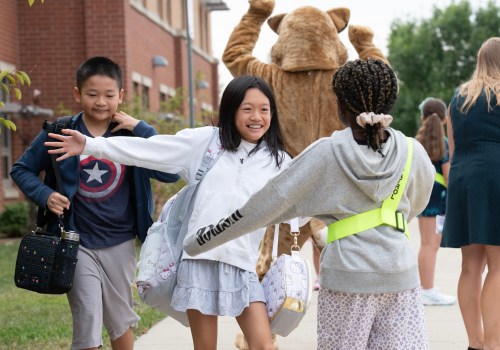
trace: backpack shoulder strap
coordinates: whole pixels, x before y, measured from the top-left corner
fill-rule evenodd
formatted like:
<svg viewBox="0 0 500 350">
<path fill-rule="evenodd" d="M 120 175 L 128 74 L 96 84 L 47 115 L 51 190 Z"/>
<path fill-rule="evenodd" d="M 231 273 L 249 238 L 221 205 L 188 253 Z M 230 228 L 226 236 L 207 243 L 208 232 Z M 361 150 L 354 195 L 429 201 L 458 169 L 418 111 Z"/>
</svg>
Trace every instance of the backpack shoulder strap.
<svg viewBox="0 0 500 350">
<path fill-rule="evenodd" d="M 189 205 L 191 201 L 190 198 L 194 196 L 196 191 L 197 191 L 198 185 L 206 174 L 220 157 L 224 151 L 220 142 L 219 133 L 219 129 L 214 127 L 214 131 L 210 141 L 206 149 L 199 168 L 196 173 L 194 181 L 189 184 L 187 190 L 186 196 L 188 200 L 184 200 L 180 212 L 182 216 L 186 215 Z"/>
<path fill-rule="evenodd" d="M 48 136 L 48 133 L 54 133 L 61 134 L 61 130 L 71 128 L 71 124 L 72 116 L 62 116 L 64 117 L 59 117 L 53 122 L 49 122 L 45 120 L 42 126 Z M 51 155 L 51 161 L 56 182 L 56 189 L 60 194 L 65 195 L 63 186 L 62 177 L 59 166 L 58 162 L 56 161 L 57 155 Z M 45 210 L 39 207 L 37 218 L 37 227 L 45 227 L 47 220 Z M 64 227 L 68 228 L 69 226 L 68 220 L 69 214 L 65 208 L 63 215 L 58 218 L 61 229 Z"/>
<path fill-rule="evenodd" d="M 71 128 L 71 124 L 72 116 L 61 116 L 63 117 L 58 117 L 55 121 L 51 122 L 47 120 L 45 120 L 42 127 L 46 131 L 47 135 L 48 133 L 52 133 L 61 134 L 61 130 L 63 129 L 67 129 Z"/>
<path fill-rule="evenodd" d="M 199 184 L 206 174 L 213 166 L 225 150 L 224 149 L 221 144 L 219 136 L 219 129 L 214 126 L 213 134 L 204 154 L 202 161 L 194 179 L 184 190 L 182 202 L 178 212 L 174 215 L 183 218 L 190 215 L 194 206 L 194 202 L 193 200 L 196 196 Z M 182 243 L 187 232 L 187 224 L 189 220 L 184 220 L 176 244 L 182 246 Z"/>
<path fill-rule="evenodd" d="M 203 157 L 202 162 L 196 174 L 195 179 L 196 182 L 199 182 L 211 168 L 222 154 L 224 150 L 221 144 L 219 136 L 219 129 L 214 127 L 214 131 L 212 137 Z"/>
</svg>

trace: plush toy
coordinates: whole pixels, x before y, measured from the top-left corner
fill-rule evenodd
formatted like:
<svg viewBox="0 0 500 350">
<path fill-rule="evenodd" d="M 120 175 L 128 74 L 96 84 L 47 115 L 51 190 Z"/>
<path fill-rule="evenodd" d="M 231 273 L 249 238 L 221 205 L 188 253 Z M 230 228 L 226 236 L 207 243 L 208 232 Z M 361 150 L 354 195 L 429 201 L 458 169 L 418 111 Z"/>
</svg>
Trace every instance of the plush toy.
<svg viewBox="0 0 500 350">
<path fill-rule="evenodd" d="M 332 78 L 337 69 L 347 61 L 347 50 L 337 34 L 346 28 L 350 17 L 350 11 L 346 8 L 335 8 L 325 12 L 310 6 L 300 7 L 287 14 L 276 15 L 270 18 L 275 4 L 274 0 L 249 0 L 249 8 L 231 34 L 223 55 L 222 60 L 233 76 L 246 75 L 255 75 L 264 79 L 272 88 L 276 97 L 277 106 L 284 135 L 286 149 L 294 157 L 319 138 L 329 136 L 335 131 L 344 127 L 338 117 L 336 97 L 331 88 Z M 369 28 L 361 26 L 349 26 L 349 39 L 361 59 L 369 58 L 386 60 L 381 51 L 372 44 L 373 33 Z M 280 35 L 271 50 L 271 61 L 270 65 L 251 55 L 256 43 L 262 26 L 266 20 L 273 31 Z M 261 247 L 257 271 L 259 278 L 263 276 L 270 266 L 273 235 L 273 228 L 269 227 L 266 232 Z M 299 242 L 301 246 L 311 235 L 316 243 L 320 242 L 319 236 L 325 233 L 326 226 L 321 222 L 313 218 L 308 224 L 300 228 Z M 281 224 L 280 229 L 280 239 L 278 254 L 289 252 L 292 242 L 289 225 Z M 245 349 L 243 336 L 239 335 L 236 344 L 239 349 Z"/>
</svg>

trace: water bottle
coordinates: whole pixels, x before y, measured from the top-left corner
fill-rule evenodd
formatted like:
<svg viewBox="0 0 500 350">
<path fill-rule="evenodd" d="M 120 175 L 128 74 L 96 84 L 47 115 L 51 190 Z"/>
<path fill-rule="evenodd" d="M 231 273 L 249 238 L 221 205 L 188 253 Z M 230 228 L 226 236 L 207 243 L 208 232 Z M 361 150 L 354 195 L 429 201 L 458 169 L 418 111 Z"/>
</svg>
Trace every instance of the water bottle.
<svg viewBox="0 0 500 350">
<path fill-rule="evenodd" d="M 60 244 L 59 249 L 60 254 L 66 257 L 75 258 L 77 257 L 78 250 L 79 244 L 79 234 L 74 231 L 70 230 L 63 230 L 61 233 L 61 240 Z"/>
<path fill-rule="evenodd" d="M 51 285 L 55 292 L 68 292 L 72 287 L 74 274 L 76 266 L 79 244 L 79 234 L 70 230 L 62 230 L 61 235 L 61 239 L 57 247 L 51 280 Z"/>
</svg>

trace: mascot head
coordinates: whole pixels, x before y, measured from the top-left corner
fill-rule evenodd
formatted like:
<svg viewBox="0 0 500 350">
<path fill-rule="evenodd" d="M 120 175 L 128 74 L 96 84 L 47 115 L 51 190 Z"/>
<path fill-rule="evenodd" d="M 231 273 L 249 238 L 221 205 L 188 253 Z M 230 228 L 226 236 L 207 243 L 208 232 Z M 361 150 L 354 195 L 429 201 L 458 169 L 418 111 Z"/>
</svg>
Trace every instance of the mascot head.
<svg viewBox="0 0 500 350">
<path fill-rule="evenodd" d="M 268 23 L 272 30 L 280 36 L 273 46 L 271 52 L 271 61 L 285 71 L 331 70 L 344 64 L 348 58 L 347 50 L 340 40 L 338 34 L 347 27 L 351 12 L 346 8 L 336 8 L 325 12 L 311 6 L 299 7 L 290 13 L 277 15 L 268 19 Z"/>
</svg>

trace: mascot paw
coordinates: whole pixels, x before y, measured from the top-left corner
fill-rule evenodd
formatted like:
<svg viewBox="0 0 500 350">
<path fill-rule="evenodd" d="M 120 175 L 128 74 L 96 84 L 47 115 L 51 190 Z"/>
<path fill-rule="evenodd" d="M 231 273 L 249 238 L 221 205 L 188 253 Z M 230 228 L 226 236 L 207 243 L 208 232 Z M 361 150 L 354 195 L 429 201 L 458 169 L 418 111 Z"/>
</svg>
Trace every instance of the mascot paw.
<svg viewBox="0 0 500 350">
<path fill-rule="evenodd" d="M 236 348 L 240 350 L 249 350 L 249 347 L 247 342 L 242 332 L 238 333 L 236 337 L 235 344 Z"/>
<path fill-rule="evenodd" d="M 249 0 L 250 5 L 250 9 L 249 12 L 258 13 L 266 16 L 266 18 L 270 16 L 272 13 L 274 9 L 275 5 L 275 1 L 273 0 Z"/>
<path fill-rule="evenodd" d="M 349 25 L 349 39 L 354 46 L 363 45 L 363 46 L 367 45 L 372 44 L 372 40 L 374 35 L 373 31 L 369 28 L 364 26 L 355 25 L 351 25 L 350 27 Z"/>
<path fill-rule="evenodd" d="M 236 348 L 240 350 L 249 350 L 249 347 L 247 342 L 242 332 L 238 333 L 236 337 L 235 344 Z M 274 350 L 279 350 L 279 347 L 277 341 L 277 336 L 273 333 L 272 336 L 273 346 Z"/>
</svg>

